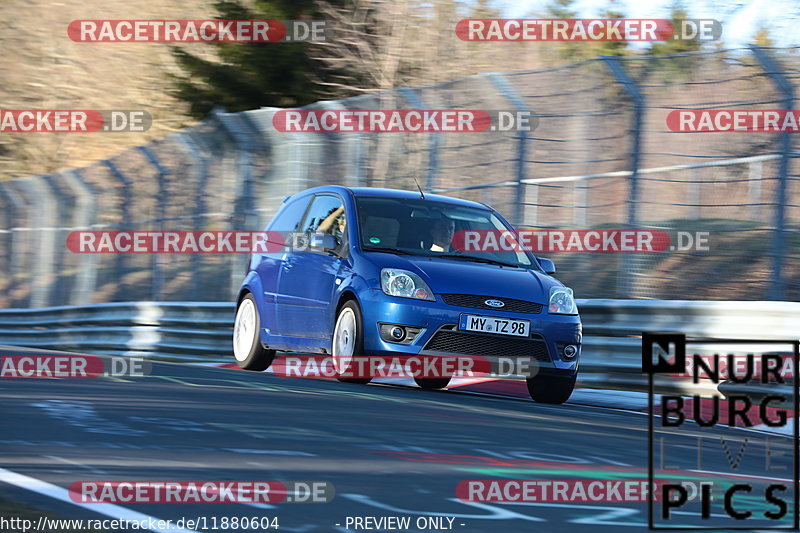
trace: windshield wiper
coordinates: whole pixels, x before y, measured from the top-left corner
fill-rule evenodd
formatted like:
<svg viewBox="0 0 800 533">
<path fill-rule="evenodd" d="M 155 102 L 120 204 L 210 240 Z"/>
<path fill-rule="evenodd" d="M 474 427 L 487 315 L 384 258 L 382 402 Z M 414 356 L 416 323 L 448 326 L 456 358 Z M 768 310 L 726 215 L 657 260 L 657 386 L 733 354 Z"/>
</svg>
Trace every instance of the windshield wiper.
<svg viewBox="0 0 800 533">
<path fill-rule="evenodd" d="M 520 265 L 511 264 L 498 261 L 491 259 L 473 256 L 458 254 L 444 254 L 438 255 L 439 254 L 430 257 L 448 258 L 457 259 L 481 263 L 492 264 L 509 267 L 520 268 Z"/>
<path fill-rule="evenodd" d="M 391 253 L 402 255 L 415 255 L 410 252 L 402 250 L 396 248 L 384 247 L 365 247 L 363 251 Z"/>
</svg>

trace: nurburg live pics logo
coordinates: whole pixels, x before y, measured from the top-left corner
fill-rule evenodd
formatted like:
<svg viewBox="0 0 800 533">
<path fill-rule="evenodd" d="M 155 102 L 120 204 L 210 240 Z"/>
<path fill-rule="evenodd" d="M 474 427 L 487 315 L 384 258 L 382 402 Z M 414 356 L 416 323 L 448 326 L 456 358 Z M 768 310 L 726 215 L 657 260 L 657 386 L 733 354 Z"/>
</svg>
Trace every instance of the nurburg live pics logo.
<svg viewBox="0 0 800 533">
<path fill-rule="evenodd" d="M 657 530 L 797 530 L 800 526 L 798 514 L 799 477 L 798 466 L 798 388 L 797 373 L 800 345 L 797 340 L 711 339 L 687 339 L 684 334 L 661 333 L 642 333 L 642 369 L 648 376 L 648 443 L 649 447 L 648 484 L 649 528 Z"/>
</svg>

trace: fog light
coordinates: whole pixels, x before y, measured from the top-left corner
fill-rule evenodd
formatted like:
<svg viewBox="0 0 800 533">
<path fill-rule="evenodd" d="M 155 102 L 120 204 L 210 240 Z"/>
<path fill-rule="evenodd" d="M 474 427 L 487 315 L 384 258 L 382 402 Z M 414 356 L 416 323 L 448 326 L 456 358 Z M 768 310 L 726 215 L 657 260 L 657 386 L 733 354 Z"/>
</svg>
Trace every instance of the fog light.
<svg viewBox="0 0 800 533">
<path fill-rule="evenodd" d="M 394 324 L 378 323 L 381 339 L 386 342 L 402 344 L 403 345 L 410 345 L 417 339 L 423 330 L 421 327 L 405 325 Z"/>
<path fill-rule="evenodd" d="M 393 340 L 398 341 L 402 341 L 405 336 L 405 332 L 404 328 L 397 326 L 396 326 L 392 328 L 391 327 L 390 334 Z"/>
<path fill-rule="evenodd" d="M 566 345 L 563 349 L 563 354 L 565 358 L 570 359 L 574 358 L 577 355 L 578 351 L 578 347 L 575 345 Z"/>
</svg>

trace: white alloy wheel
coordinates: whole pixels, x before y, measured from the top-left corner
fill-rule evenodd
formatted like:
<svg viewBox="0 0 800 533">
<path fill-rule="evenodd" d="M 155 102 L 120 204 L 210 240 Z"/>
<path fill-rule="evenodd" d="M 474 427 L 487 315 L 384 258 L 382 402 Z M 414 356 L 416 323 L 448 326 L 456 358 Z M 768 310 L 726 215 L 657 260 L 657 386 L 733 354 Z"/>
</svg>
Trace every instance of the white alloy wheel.
<svg viewBox="0 0 800 533">
<path fill-rule="evenodd" d="M 256 313 L 254 302 L 251 299 L 247 298 L 242 301 L 237 313 L 234 326 L 233 345 L 235 359 L 240 362 L 244 362 L 251 354 L 254 345 L 258 340 Z"/>
<path fill-rule="evenodd" d="M 332 350 L 333 364 L 337 372 L 344 373 L 349 369 L 352 358 L 354 354 L 357 341 L 358 327 L 355 314 L 351 308 L 346 306 L 341 311 L 337 319 L 335 327 Z"/>
</svg>

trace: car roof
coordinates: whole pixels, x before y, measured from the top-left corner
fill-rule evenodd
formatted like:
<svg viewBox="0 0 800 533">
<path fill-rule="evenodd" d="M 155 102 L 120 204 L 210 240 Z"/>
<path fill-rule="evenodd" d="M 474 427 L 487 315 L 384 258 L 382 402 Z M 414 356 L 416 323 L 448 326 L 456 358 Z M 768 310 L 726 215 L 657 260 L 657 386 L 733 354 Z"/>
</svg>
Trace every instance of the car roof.
<svg viewBox="0 0 800 533">
<path fill-rule="evenodd" d="M 314 193 L 331 192 L 340 194 L 344 194 L 348 191 L 356 197 L 376 197 L 406 199 L 420 199 L 420 192 L 415 190 L 404 190 L 384 188 L 364 187 L 347 187 L 336 185 L 329 185 L 311 188 L 301 192 L 294 196 L 304 195 Z M 462 199 L 428 193 L 423 196 L 427 200 L 436 201 L 450 204 L 483 209 L 490 209 L 485 205 L 480 203 Z"/>
</svg>

